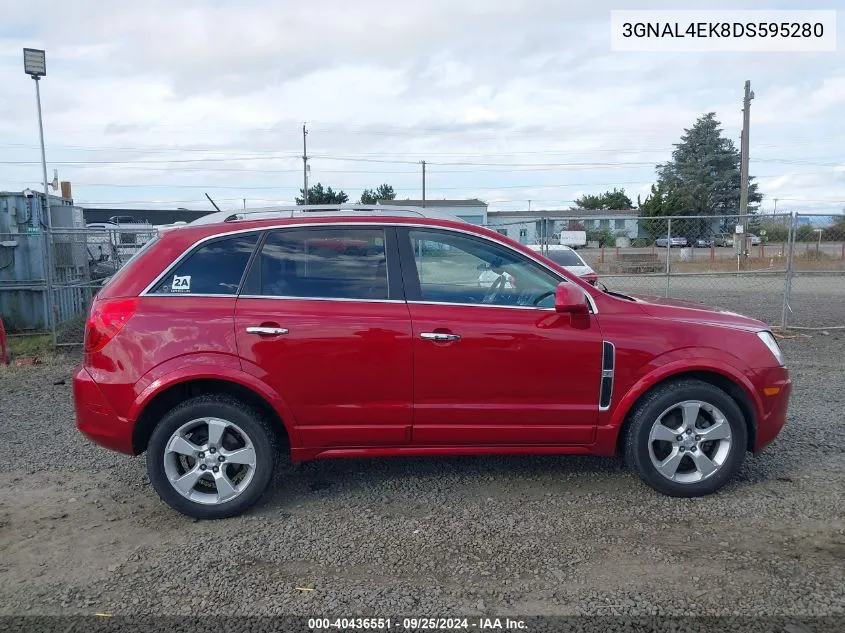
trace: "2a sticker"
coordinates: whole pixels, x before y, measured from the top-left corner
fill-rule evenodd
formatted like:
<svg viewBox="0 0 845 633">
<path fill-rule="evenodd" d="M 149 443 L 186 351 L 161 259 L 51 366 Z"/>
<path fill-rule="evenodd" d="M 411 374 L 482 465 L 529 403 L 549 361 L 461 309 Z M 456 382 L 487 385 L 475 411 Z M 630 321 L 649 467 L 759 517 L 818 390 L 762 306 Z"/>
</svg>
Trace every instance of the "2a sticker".
<svg viewBox="0 0 845 633">
<path fill-rule="evenodd" d="M 171 285 L 171 292 L 190 292 L 191 276 L 189 275 L 182 276 L 174 275 L 173 281 Z"/>
</svg>

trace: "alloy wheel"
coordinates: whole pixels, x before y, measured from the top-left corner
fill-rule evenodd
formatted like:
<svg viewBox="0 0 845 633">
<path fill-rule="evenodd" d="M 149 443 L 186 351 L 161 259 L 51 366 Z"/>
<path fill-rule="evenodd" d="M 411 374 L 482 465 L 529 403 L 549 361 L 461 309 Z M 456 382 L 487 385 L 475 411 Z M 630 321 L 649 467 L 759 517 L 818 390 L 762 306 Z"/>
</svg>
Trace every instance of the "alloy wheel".
<svg viewBox="0 0 845 633">
<path fill-rule="evenodd" d="M 712 476 L 724 466 L 730 454 L 732 446 L 732 433 L 730 423 L 722 411 L 710 403 L 699 400 L 688 400 L 674 404 L 662 412 L 653 423 L 648 440 L 648 449 L 651 462 L 657 472 L 669 480 L 683 484 L 699 482 Z"/>
<path fill-rule="evenodd" d="M 256 454 L 252 440 L 239 426 L 226 420 L 214 417 L 205 417 L 192 420 L 179 427 L 171 436 L 166 444 L 163 457 L 165 473 L 170 484 L 183 497 L 200 504 L 215 505 L 228 502 L 242 494 L 249 487 L 256 470 Z"/>
</svg>

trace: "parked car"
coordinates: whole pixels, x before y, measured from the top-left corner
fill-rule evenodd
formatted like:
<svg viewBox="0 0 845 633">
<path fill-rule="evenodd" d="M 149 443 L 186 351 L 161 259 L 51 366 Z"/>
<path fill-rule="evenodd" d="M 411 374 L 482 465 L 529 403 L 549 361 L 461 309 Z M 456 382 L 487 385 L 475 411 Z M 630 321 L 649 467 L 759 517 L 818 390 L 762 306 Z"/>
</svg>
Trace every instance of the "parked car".
<svg viewBox="0 0 845 633">
<path fill-rule="evenodd" d="M 695 247 L 704 248 L 710 248 L 713 244 L 713 240 L 706 238 L 699 238 L 694 241 Z"/>
<path fill-rule="evenodd" d="M 734 247 L 734 238 L 732 234 L 726 233 L 715 234 L 713 240 L 713 245 L 717 247 Z"/>
<path fill-rule="evenodd" d="M 671 237 L 666 236 L 659 238 L 655 241 L 656 246 L 664 248 L 668 246 L 669 248 L 676 247 L 686 247 L 688 243 L 686 237 Z"/>
<path fill-rule="evenodd" d="M 547 252 L 544 257 L 561 266 L 573 274 L 593 285 L 598 282 L 598 275 L 575 250 L 563 245 L 548 245 Z M 542 246 L 538 245 L 529 245 L 530 249 L 542 255 Z"/>
<path fill-rule="evenodd" d="M 737 314 L 664 298 L 633 297 L 592 286 L 558 264 L 495 232 L 413 207 L 358 207 L 352 212 L 338 205 L 326 208 L 290 207 L 271 212 L 218 213 L 159 233 L 106 283 L 96 296 L 86 323 L 83 358 L 72 379 L 77 428 L 96 443 L 130 455 L 145 454 L 151 485 L 169 506 L 196 519 L 239 515 L 258 501 L 272 480 L 278 450 L 297 462 L 321 458 L 519 453 L 621 455 L 646 484 L 670 496 L 693 497 L 716 492 L 740 470 L 747 451 L 761 451 L 778 435 L 785 422 L 791 383 L 778 344 L 766 324 Z M 478 265 L 505 272 L 514 282 L 478 285 Z"/>
<path fill-rule="evenodd" d="M 761 238 L 753 234 L 748 233 L 747 237 L 748 239 L 748 243 L 753 246 L 760 245 L 761 243 Z"/>
</svg>

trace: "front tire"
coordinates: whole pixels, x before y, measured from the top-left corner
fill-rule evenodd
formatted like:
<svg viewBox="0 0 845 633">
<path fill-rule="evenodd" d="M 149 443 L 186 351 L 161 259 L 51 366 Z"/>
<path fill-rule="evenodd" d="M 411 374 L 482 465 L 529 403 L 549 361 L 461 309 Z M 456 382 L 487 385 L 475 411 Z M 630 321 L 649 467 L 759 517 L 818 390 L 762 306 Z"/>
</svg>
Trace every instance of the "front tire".
<svg viewBox="0 0 845 633">
<path fill-rule="evenodd" d="M 199 519 L 219 519 L 241 514 L 255 504 L 270 484 L 277 456 L 276 437 L 268 420 L 258 411 L 238 400 L 223 394 L 207 394 L 185 401 L 168 412 L 154 429 L 147 448 L 147 467 L 151 483 L 163 501 L 182 514 Z"/>
<path fill-rule="evenodd" d="M 638 403 L 626 427 L 624 451 L 626 462 L 649 486 L 667 495 L 679 497 L 697 497 L 713 493 L 723 487 L 740 469 L 745 457 L 748 431 L 743 413 L 735 401 L 725 392 L 712 384 L 699 380 L 685 379 L 666 383 L 655 388 Z"/>
</svg>

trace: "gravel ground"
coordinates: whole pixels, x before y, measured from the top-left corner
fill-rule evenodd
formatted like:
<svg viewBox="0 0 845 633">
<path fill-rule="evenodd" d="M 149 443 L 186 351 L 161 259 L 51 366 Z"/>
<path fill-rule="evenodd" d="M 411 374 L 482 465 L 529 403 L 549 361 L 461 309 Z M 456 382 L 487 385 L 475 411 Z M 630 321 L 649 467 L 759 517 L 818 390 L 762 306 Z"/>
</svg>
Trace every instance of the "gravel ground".
<svg viewBox="0 0 845 633">
<path fill-rule="evenodd" d="M 585 457 L 484 457 L 327 461 L 280 466 L 272 492 L 246 516 L 218 522 L 196 522 L 175 513 L 158 500 L 146 477 L 144 460 L 119 455 L 91 445 L 74 429 L 69 376 L 74 358 L 60 357 L 38 366 L 0 369 L 0 614 L 144 614 L 455 615 L 681 615 L 690 614 L 805 617 L 845 615 L 845 501 L 842 412 L 845 401 L 845 333 L 784 341 L 796 386 L 787 427 L 767 452 L 747 460 L 740 477 L 717 495 L 691 500 L 667 498 L 645 487 L 616 460 Z"/>
<path fill-rule="evenodd" d="M 691 276 L 680 275 L 669 277 L 669 296 L 673 298 L 695 301 L 728 309 L 777 325 L 781 324 L 785 280 L 783 275 L 771 274 L 744 276 L 728 274 Z M 788 322 L 791 326 L 810 327 L 845 327 L 845 274 L 819 274 L 803 273 L 793 276 Z M 666 295 L 666 276 L 606 276 L 601 278 L 609 289 L 637 294 Z"/>
</svg>

